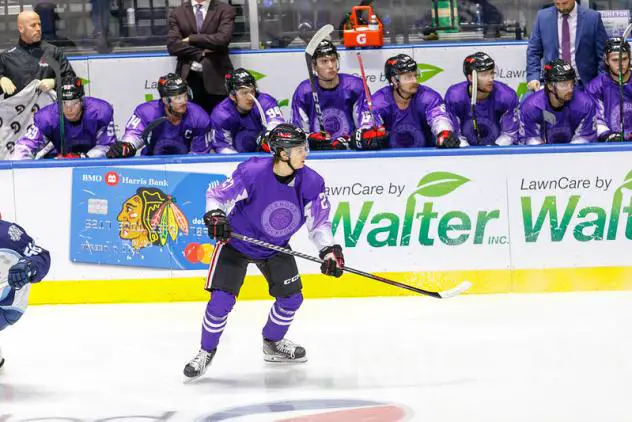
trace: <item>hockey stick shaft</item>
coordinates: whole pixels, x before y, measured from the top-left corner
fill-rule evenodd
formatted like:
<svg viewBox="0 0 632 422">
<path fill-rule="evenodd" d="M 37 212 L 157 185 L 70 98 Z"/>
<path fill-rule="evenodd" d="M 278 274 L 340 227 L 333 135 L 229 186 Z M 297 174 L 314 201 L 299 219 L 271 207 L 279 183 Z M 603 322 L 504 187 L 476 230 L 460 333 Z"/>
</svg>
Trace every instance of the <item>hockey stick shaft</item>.
<svg viewBox="0 0 632 422">
<path fill-rule="evenodd" d="M 315 73 L 313 67 L 314 66 L 313 59 L 313 55 L 320 42 L 326 38 L 332 33 L 334 29 L 333 25 L 328 24 L 319 29 L 309 42 L 305 52 L 306 63 L 315 110 L 320 132 L 325 133 L 324 120 L 322 110 L 320 106 L 319 98 L 317 90 L 317 82 Z"/>
<path fill-rule="evenodd" d="M 365 95 L 370 114 L 373 121 L 373 128 L 377 128 L 377 123 L 373 109 L 371 93 L 366 76 L 362 57 L 360 52 L 357 52 L 357 57 L 360 68 L 363 85 L 365 91 Z"/>
<path fill-rule="evenodd" d="M 477 140 L 477 144 L 480 145 L 480 135 L 476 113 L 476 106 L 478 90 L 478 73 L 476 69 L 472 69 L 472 75 L 471 98 L 470 102 L 471 108 L 472 120 Z"/>
<path fill-rule="evenodd" d="M 401 288 L 421 294 L 437 298 L 445 298 L 454 296 L 469 288 L 471 284 L 467 282 L 463 283 L 456 288 L 445 292 L 437 292 L 429 291 L 411 286 L 392 280 L 349 267 L 345 265 L 344 271 L 358 275 L 397 287 Z M 317 263 L 321 264 L 325 261 L 319 258 L 279 246 L 233 232 L 231 235 L 233 238 L 260 246 L 286 254 L 294 256 Z"/>
<path fill-rule="evenodd" d="M 57 100 L 59 116 L 60 145 L 60 149 L 59 153 L 64 156 L 65 152 L 65 126 L 63 108 L 62 87 L 62 83 L 61 68 L 60 63 L 51 56 L 47 54 L 46 61 L 55 73 L 55 80 Z"/>
<path fill-rule="evenodd" d="M 147 148 L 153 148 L 152 141 L 152 133 L 159 125 L 168 120 L 167 116 L 161 116 L 151 121 L 143 130 L 141 134 L 141 138 L 143 142 Z"/>
<path fill-rule="evenodd" d="M 623 47 L 626 40 L 632 30 L 632 23 L 626 29 L 622 35 L 621 39 L 621 43 L 618 56 L 619 56 L 618 68 L 620 101 L 619 105 L 620 117 L 620 137 L 621 141 L 625 141 L 624 118 L 624 83 L 623 79 L 622 58 Z"/>
<path fill-rule="evenodd" d="M 253 100 L 259 112 L 260 116 L 261 123 L 265 131 L 267 129 L 267 125 L 268 125 L 263 108 L 261 104 L 257 99 L 255 95 L 251 94 L 249 94 L 250 96 Z"/>
</svg>

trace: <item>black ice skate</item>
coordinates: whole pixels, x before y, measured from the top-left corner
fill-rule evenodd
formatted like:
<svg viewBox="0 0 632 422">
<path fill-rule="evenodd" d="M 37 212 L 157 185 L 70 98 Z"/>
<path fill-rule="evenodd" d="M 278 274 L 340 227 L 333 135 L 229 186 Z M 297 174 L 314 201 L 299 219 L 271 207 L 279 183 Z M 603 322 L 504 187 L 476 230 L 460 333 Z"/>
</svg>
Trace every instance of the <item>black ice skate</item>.
<svg viewBox="0 0 632 422">
<path fill-rule="evenodd" d="M 302 347 L 286 339 L 282 339 L 276 342 L 264 339 L 263 344 L 263 348 L 264 360 L 268 362 L 296 362 L 298 363 L 307 361 L 306 350 Z"/>
<path fill-rule="evenodd" d="M 183 372 L 185 377 L 184 382 L 190 382 L 200 377 L 205 373 L 213 358 L 217 350 L 215 349 L 209 352 L 201 349 L 198 353 L 185 367 Z"/>
</svg>

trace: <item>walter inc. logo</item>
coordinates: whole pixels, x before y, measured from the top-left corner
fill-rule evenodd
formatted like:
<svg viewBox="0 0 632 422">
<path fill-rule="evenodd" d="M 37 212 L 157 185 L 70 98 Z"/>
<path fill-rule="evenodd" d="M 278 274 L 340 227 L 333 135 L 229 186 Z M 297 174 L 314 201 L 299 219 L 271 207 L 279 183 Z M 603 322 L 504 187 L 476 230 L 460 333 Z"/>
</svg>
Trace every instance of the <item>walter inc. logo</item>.
<svg viewBox="0 0 632 422">
<path fill-rule="evenodd" d="M 451 208 L 455 204 L 462 204 L 462 197 L 457 203 L 452 197 L 454 193 L 464 188 L 471 180 L 461 175 L 449 172 L 432 172 L 422 177 L 413 192 L 405 197 L 405 202 L 397 201 L 401 205 L 400 209 L 386 211 L 377 208 L 373 200 L 363 201 L 358 209 L 358 202 L 340 202 L 333 217 L 332 226 L 334 234 L 342 226 L 346 247 L 355 247 L 360 240 L 365 240 L 371 247 L 400 246 L 409 246 L 416 242 L 422 246 L 431 246 L 438 243 L 448 246 L 456 246 L 466 244 L 480 245 L 485 243 L 490 245 L 507 244 L 510 239 L 505 235 L 488 235 L 489 231 L 497 228 L 500 217 L 500 209 L 482 209 L 475 211 L 467 211 Z M 477 202 L 472 198 L 469 203 Z M 389 205 L 394 201 L 387 201 Z"/>
<path fill-rule="evenodd" d="M 433 65 L 429 64 L 422 63 L 417 65 L 419 75 L 417 79 L 417 83 L 422 83 L 432 78 L 443 71 L 443 69 Z"/>
<path fill-rule="evenodd" d="M 629 198 L 632 190 L 632 170 L 624 176 L 622 183 L 617 185 L 613 178 L 600 176 L 579 178 L 564 176 L 546 179 L 532 179 L 522 178 L 520 182 L 520 190 L 535 193 L 520 197 L 525 241 L 530 244 L 549 237 L 552 242 L 560 242 L 571 237 L 580 242 L 617 240 L 622 231 L 628 240 L 632 240 L 632 202 Z M 596 201 L 596 192 L 602 199 L 605 192 L 606 201 Z M 540 202 L 542 191 L 547 193 Z M 582 191 L 582 195 L 578 193 L 567 194 L 576 191 Z M 625 202 L 624 196 L 628 198 Z"/>
</svg>

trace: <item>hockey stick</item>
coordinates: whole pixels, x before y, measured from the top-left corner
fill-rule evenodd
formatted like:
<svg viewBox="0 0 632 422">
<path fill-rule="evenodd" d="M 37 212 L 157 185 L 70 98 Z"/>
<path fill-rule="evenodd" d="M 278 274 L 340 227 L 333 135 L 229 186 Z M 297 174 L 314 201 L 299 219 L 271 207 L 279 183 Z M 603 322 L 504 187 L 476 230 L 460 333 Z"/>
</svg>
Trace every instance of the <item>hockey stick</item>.
<svg viewBox="0 0 632 422">
<path fill-rule="evenodd" d="M 54 149 L 54 144 L 52 141 L 48 141 L 35 155 L 33 160 L 38 160 L 43 158 L 44 157 Z M 52 100 L 53 98 L 51 94 L 49 93 L 47 94 L 50 96 Z M 63 124 L 62 119 L 59 124 Z M 55 101 L 57 99 L 55 98 L 54 98 Z"/>
<path fill-rule="evenodd" d="M 620 137 L 621 141 L 625 141 L 624 120 L 624 85 L 622 67 L 622 54 L 623 48 L 625 41 L 630 34 L 632 30 L 632 23 L 626 29 L 623 34 L 621 38 L 621 42 L 619 50 L 618 75 L 619 79 L 620 101 Z"/>
<path fill-rule="evenodd" d="M 371 94 L 368 84 L 366 76 L 362 57 L 360 52 L 357 52 L 357 57 L 360 68 L 363 85 L 365 92 L 365 96 L 367 100 L 367 104 L 369 109 L 369 111 L 373 120 L 373 128 L 376 129 L 377 127 L 377 120 L 374 113 L 373 108 Z"/>
<path fill-rule="evenodd" d="M 46 57 L 46 61 L 55 73 L 55 79 L 57 100 L 59 116 L 60 145 L 60 149 L 59 153 L 63 156 L 65 153 L 65 127 L 63 109 L 62 86 L 61 87 L 62 82 L 61 69 L 59 62 L 55 60 L 52 56 L 48 55 Z"/>
<path fill-rule="evenodd" d="M 144 129 L 141 134 L 141 138 L 148 149 L 152 147 L 151 153 L 153 153 L 153 145 L 151 144 L 152 136 L 153 131 L 160 125 L 169 119 L 165 116 L 161 116 L 151 121 Z"/>
<path fill-rule="evenodd" d="M 317 31 L 308 44 L 305 50 L 305 56 L 314 105 L 319 126 L 320 132 L 325 134 L 325 129 L 323 115 L 320 105 L 317 90 L 317 82 L 314 74 L 313 65 L 313 55 L 320 42 L 326 39 L 334 30 L 333 25 L 327 24 Z"/>
<path fill-rule="evenodd" d="M 548 136 L 547 123 L 553 125 L 555 125 L 557 122 L 556 116 L 552 113 L 544 109 L 540 109 L 542 110 L 543 119 L 544 139 L 544 143 L 549 143 Z"/>
<path fill-rule="evenodd" d="M 265 131 L 267 128 L 267 122 L 263 108 L 260 103 L 254 95 L 250 94 L 249 93 L 250 96 L 253 100 L 259 112 L 260 116 L 261 123 Z"/>
<path fill-rule="evenodd" d="M 459 295 L 470 288 L 472 284 L 468 281 L 463 282 L 451 289 L 439 292 L 429 291 L 421 289 L 388 279 L 345 266 L 344 271 L 368 278 L 397 287 L 409 290 L 420 294 L 442 299 L 448 298 Z M 285 254 L 299 257 L 313 262 L 322 264 L 323 260 L 319 258 L 288 249 L 256 239 L 233 232 L 230 236 L 236 239 L 280 252 Z"/>
<path fill-rule="evenodd" d="M 480 134 L 476 114 L 476 107 L 478 88 L 478 73 L 476 69 L 472 69 L 472 75 L 471 96 L 470 103 L 472 116 L 472 120 L 477 140 L 477 144 L 480 145 Z"/>
</svg>

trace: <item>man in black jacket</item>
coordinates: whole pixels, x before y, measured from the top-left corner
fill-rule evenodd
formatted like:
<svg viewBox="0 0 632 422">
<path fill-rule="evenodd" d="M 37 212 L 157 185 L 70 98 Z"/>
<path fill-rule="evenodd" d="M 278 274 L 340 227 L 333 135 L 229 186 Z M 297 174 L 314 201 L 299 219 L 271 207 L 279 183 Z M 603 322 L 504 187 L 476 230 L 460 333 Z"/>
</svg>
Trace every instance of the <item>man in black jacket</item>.
<svg viewBox="0 0 632 422">
<path fill-rule="evenodd" d="M 17 24 L 20 37 L 16 46 L 0 54 L 0 89 L 7 97 L 16 94 L 34 80 L 40 80 L 39 88 L 44 92 L 55 88 L 55 73 L 48 63 L 50 57 L 59 63 L 62 77 L 72 77 L 76 75 L 61 49 L 41 40 L 41 24 L 39 15 L 32 11 L 23 11 L 18 15 Z"/>
</svg>

